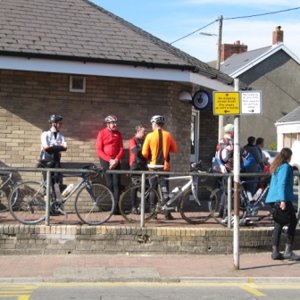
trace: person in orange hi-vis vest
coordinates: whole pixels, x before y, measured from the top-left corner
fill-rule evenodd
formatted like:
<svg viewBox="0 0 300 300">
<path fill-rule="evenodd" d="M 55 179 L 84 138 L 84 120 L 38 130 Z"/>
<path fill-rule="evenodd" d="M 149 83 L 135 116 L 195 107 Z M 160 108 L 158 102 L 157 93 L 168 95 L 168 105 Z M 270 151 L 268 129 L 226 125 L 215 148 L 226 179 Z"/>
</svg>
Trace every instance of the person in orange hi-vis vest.
<svg viewBox="0 0 300 300">
<path fill-rule="evenodd" d="M 148 165 L 149 171 L 170 171 L 170 152 L 177 153 L 177 145 L 171 133 L 164 129 L 163 128 L 165 122 L 165 118 L 160 115 L 154 115 L 151 119 L 152 128 L 152 132 L 147 134 L 142 149 L 142 155 L 149 161 Z M 169 201 L 168 200 L 168 185 L 164 175 L 160 177 L 165 202 Z M 168 220 L 172 220 L 173 218 L 170 212 L 166 212 L 164 217 Z M 157 182 L 150 183 L 155 187 L 157 184 Z"/>
</svg>

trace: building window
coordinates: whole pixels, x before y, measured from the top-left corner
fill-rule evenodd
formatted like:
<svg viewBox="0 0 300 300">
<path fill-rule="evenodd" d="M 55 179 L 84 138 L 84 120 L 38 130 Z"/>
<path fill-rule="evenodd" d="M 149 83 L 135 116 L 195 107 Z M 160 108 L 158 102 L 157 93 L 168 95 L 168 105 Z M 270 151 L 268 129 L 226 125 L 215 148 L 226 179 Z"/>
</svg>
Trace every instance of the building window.
<svg viewBox="0 0 300 300">
<path fill-rule="evenodd" d="M 293 148 L 292 147 L 293 143 L 298 140 L 298 134 L 296 133 L 285 133 L 283 136 L 284 140 L 283 143 L 283 147 Z"/>
<path fill-rule="evenodd" d="M 69 88 L 70 92 L 76 92 L 85 93 L 86 87 L 86 78 L 83 76 L 70 76 Z"/>
</svg>

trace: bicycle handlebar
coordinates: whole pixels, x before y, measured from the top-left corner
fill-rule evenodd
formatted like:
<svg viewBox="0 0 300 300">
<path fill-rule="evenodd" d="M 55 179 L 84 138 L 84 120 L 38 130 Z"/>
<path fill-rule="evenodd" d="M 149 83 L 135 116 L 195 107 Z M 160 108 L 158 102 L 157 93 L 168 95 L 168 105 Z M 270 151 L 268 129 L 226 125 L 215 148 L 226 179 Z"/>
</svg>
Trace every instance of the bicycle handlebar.
<svg viewBox="0 0 300 300">
<path fill-rule="evenodd" d="M 95 178 L 104 173 L 104 170 L 102 168 L 98 168 L 95 166 L 87 166 L 82 168 L 85 169 L 90 170 L 95 172 L 93 173 L 82 173 L 81 177 L 87 177 L 91 175 L 92 174 L 91 178 Z"/>
</svg>

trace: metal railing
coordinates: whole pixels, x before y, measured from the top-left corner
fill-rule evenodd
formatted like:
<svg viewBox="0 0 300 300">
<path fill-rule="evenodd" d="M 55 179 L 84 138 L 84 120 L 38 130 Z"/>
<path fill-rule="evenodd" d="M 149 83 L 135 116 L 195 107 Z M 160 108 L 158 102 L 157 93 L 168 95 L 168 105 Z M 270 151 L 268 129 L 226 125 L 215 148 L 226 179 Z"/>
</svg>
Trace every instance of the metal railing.
<svg viewBox="0 0 300 300">
<path fill-rule="evenodd" d="M 232 209 L 231 205 L 231 201 L 228 200 L 232 198 L 232 179 L 233 175 L 232 173 L 224 174 L 218 174 L 206 172 L 164 172 L 160 171 L 156 172 L 150 171 L 143 171 L 121 170 L 107 170 L 106 172 L 110 174 L 121 174 L 141 176 L 141 205 L 140 226 L 142 229 L 145 225 L 145 194 L 146 176 L 153 174 L 168 176 L 186 176 L 211 177 L 218 178 L 227 177 L 227 187 L 228 201 L 227 205 L 228 215 L 230 214 Z M 46 213 L 45 225 L 49 226 L 50 222 L 50 189 L 51 177 L 52 173 L 72 174 L 72 177 L 80 177 L 84 173 L 96 174 L 96 171 L 92 169 L 78 168 L 54 168 L 22 167 L 1 167 L 0 171 L 8 171 L 13 173 L 32 172 L 46 172 Z M 268 176 L 261 173 L 241 173 L 241 177 L 257 177 Z M 300 181 L 299 172 L 294 172 L 294 176 L 297 176 L 298 180 L 298 210 L 300 207 Z M 227 227 L 230 228 L 231 226 L 231 222 L 228 222 Z"/>
</svg>

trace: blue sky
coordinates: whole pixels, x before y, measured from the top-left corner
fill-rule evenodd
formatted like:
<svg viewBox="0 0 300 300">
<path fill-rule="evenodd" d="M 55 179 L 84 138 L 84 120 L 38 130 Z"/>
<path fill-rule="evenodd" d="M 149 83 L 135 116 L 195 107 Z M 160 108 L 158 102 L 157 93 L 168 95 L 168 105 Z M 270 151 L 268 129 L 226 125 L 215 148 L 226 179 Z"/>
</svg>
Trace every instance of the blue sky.
<svg viewBox="0 0 300 300">
<path fill-rule="evenodd" d="M 260 14 L 300 7 L 300 0 L 201 0 L 89 0 L 98 5 L 169 43 L 170 43 L 218 19 L 221 14 L 224 18 L 222 37 L 222 43 L 233 43 L 238 40 L 242 43 L 248 46 L 248 51 L 270 45 L 272 44 L 272 32 L 276 26 L 281 26 L 284 33 L 284 44 L 295 54 L 300 58 L 300 9 L 293 10 L 288 12 L 281 13 L 250 18 L 231 20 L 225 20 L 228 18 Z M 203 61 L 208 61 L 215 60 L 217 56 L 217 44 L 218 22 L 216 22 L 201 31 L 215 35 L 209 36 L 200 35 L 198 32 L 172 45 L 194 56 Z"/>
</svg>

